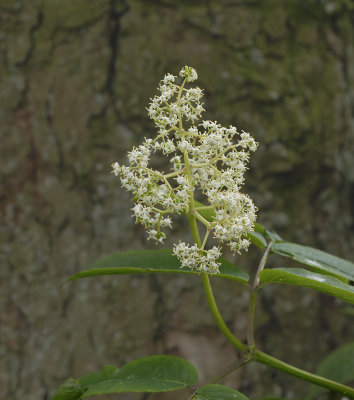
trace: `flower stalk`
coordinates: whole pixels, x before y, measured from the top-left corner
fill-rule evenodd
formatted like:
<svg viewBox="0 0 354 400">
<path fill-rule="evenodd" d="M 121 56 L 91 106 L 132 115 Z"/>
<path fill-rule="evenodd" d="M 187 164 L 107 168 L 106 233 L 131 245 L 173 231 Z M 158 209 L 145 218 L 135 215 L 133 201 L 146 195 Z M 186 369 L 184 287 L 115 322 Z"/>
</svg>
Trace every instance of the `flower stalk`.
<svg viewBox="0 0 354 400">
<path fill-rule="evenodd" d="M 148 238 L 163 244 L 166 237 L 165 228 L 172 228 L 172 215 L 186 213 L 191 227 L 197 228 L 197 221 L 205 226 L 207 233 L 202 243 L 195 236 L 193 244 L 180 243 L 174 245 L 174 253 L 178 258 L 182 267 L 213 273 L 219 273 L 221 249 L 216 246 L 208 247 L 208 240 L 214 239 L 228 244 L 232 251 L 238 253 L 247 249 L 250 243 L 245 237 L 253 228 L 256 217 L 256 208 L 251 199 L 240 191 L 243 184 L 249 154 L 257 149 L 257 144 L 251 135 L 232 126 L 226 128 L 213 121 L 201 120 L 201 115 L 204 110 L 201 101 L 203 93 L 199 87 L 189 87 L 197 78 L 197 72 L 191 67 L 185 67 L 179 72 L 183 82 L 178 86 L 176 75 L 167 74 L 160 83 L 159 90 L 160 94 L 154 97 L 148 109 L 149 116 L 153 120 L 158 131 L 154 139 L 148 138 L 140 145 L 128 153 L 129 165 L 112 164 L 114 174 L 121 177 L 122 187 L 133 192 L 135 203 L 133 210 L 137 222 L 144 225 L 148 233 Z M 172 171 L 162 173 L 149 166 L 151 154 L 159 151 L 164 156 L 169 158 Z M 196 208 L 194 199 L 195 193 L 205 198 L 208 204 L 204 207 L 215 210 L 215 218 L 211 221 L 207 221 Z"/>
</svg>

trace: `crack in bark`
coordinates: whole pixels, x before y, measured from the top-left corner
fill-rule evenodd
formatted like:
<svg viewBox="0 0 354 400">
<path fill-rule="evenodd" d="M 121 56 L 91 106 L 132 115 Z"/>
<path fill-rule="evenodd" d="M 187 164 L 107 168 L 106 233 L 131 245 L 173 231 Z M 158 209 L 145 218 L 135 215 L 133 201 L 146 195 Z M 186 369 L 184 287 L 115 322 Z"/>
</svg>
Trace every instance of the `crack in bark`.
<svg viewBox="0 0 354 400">
<path fill-rule="evenodd" d="M 110 2 L 108 19 L 109 35 L 109 46 L 111 50 L 111 55 L 107 67 L 107 78 L 104 89 L 112 100 L 115 93 L 114 89 L 114 85 L 116 78 L 116 70 L 117 58 L 119 50 L 119 43 L 121 28 L 121 17 L 129 11 L 130 7 L 123 1 L 123 8 L 119 10 L 117 7 L 118 3 L 117 0 L 111 0 Z"/>
<path fill-rule="evenodd" d="M 117 61 L 119 50 L 119 46 L 121 30 L 121 18 L 130 10 L 130 6 L 125 1 L 121 2 L 120 0 L 110 0 L 109 5 L 108 19 L 107 23 L 108 27 L 108 46 L 110 49 L 110 56 L 107 64 L 106 75 L 106 79 L 101 92 L 106 94 L 108 98 L 108 105 L 106 101 L 104 103 L 99 111 L 89 116 L 87 123 L 88 129 L 92 130 L 92 125 L 94 121 L 105 117 L 107 113 L 110 104 L 114 103 L 115 97 L 115 91 L 114 87 L 116 80 Z M 119 4 L 121 8 L 118 7 Z"/>
<path fill-rule="evenodd" d="M 40 28 L 43 24 L 44 16 L 41 10 L 38 10 L 37 17 L 35 23 L 31 26 L 29 31 L 30 43 L 29 47 L 22 61 L 19 61 L 13 65 L 21 70 L 28 65 L 32 57 L 33 53 L 35 49 L 35 37 L 36 33 Z M 19 99 L 17 103 L 10 111 L 16 112 L 24 108 L 27 102 L 27 98 L 29 87 L 29 83 L 27 74 L 23 74 L 25 78 L 25 83 L 23 88 L 21 91 Z"/>
<path fill-rule="evenodd" d="M 23 60 L 16 63 L 15 66 L 19 68 L 26 66 L 29 62 L 33 54 L 33 52 L 35 48 L 35 35 L 38 30 L 39 30 L 43 23 L 44 17 L 42 10 L 38 10 L 37 17 L 35 22 L 33 26 L 32 25 L 29 31 L 30 41 L 30 45 L 26 54 Z"/>
</svg>

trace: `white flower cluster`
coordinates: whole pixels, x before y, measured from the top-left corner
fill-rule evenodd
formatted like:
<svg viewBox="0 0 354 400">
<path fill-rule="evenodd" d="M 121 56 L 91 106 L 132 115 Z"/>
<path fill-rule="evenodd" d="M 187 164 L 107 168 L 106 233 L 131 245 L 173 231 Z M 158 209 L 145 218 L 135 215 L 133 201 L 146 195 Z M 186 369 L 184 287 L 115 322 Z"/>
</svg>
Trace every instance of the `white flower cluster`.
<svg viewBox="0 0 354 400">
<path fill-rule="evenodd" d="M 177 257 L 181 263 L 181 267 L 186 267 L 190 268 L 192 266 L 196 268 L 200 271 L 206 272 L 214 274 L 219 273 L 219 267 L 220 263 L 217 261 L 221 255 L 221 249 L 215 246 L 208 250 L 200 249 L 195 245 L 190 246 L 184 242 L 180 242 L 180 243 L 174 246 L 174 253 Z"/>
<path fill-rule="evenodd" d="M 249 134 L 243 131 L 239 133 L 235 127 L 224 128 L 215 122 L 206 120 L 196 124 L 204 110 L 200 102 L 203 93 L 199 87 L 185 88 L 186 84 L 197 79 L 197 72 L 192 67 L 185 67 L 179 72 L 183 82 L 178 85 L 176 76 L 167 74 L 159 85 L 159 95 L 154 97 L 148 109 L 148 114 L 153 120 L 158 131 L 156 139 L 145 139 L 144 143 L 128 153 L 129 166 L 124 166 L 117 163 L 112 164 L 114 175 L 120 176 L 123 187 L 134 194 L 135 205 L 133 209 L 137 222 L 142 223 L 148 230 L 149 237 L 162 243 L 166 235 L 161 229 L 172 225 L 171 219 L 168 215 L 174 213 L 189 213 L 206 226 L 207 232 L 201 247 L 192 246 L 182 243 L 174 246 L 174 253 L 180 261 L 182 265 L 211 273 L 218 273 L 220 251 L 216 246 L 208 250 L 204 248 L 210 231 L 218 241 L 227 242 L 232 250 L 238 252 L 248 247 L 249 243 L 244 237 L 253 227 L 256 217 L 256 209 L 251 199 L 240 191 L 243 182 L 250 151 L 257 150 L 257 144 Z M 170 157 L 171 172 L 165 174 L 148 167 L 151 154 L 158 151 Z M 195 207 L 194 198 L 195 189 L 204 194 L 215 216 L 212 221 L 207 221 L 201 214 L 202 208 Z"/>
</svg>

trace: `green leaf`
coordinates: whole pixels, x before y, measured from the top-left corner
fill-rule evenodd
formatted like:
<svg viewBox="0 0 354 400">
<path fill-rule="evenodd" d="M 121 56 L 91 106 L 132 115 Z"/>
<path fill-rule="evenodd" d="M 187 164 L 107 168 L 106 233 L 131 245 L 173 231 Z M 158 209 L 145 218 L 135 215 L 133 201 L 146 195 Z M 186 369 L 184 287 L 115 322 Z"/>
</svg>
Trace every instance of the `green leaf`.
<svg viewBox="0 0 354 400">
<path fill-rule="evenodd" d="M 115 373 L 109 378 L 88 386 L 83 397 L 88 397 L 94 395 L 129 392 L 163 392 L 181 389 L 195 384 L 198 379 L 198 374 L 194 366 L 186 360 L 173 356 L 157 356 L 159 355 L 142 358 L 128 363 Z"/>
<path fill-rule="evenodd" d="M 281 238 L 275 231 L 266 229 L 264 226 L 258 223 L 255 223 L 254 226 L 255 231 L 259 233 L 265 238 L 269 240 L 273 240 L 273 241 L 277 240 L 278 241 L 282 240 Z"/>
<path fill-rule="evenodd" d="M 280 236 L 275 232 L 267 229 L 262 225 L 258 223 L 254 223 L 254 232 L 250 232 L 249 235 L 248 239 L 254 244 L 258 247 L 263 250 L 267 247 L 268 241 L 272 240 L 273 241 L 278 241 L 282 240 Z"/>
<path fill-rule="evenodd" d="M 312 270 L 321 272 L 341 277 L 347 280 L 354 280 L 354 264 L 350 262 L 317 249 L 292 243 L 280 241 L 273 244 L 271 248 L 272 251 L 280 255 L 291 258 L 308 266 Z"/>
<path fill-rule="evenodd" d="M 317 374 L 329 379 L 345 384 L 354 381 L 354 342 L 352 342 L 344 345 L 337 349 L 326 357 L 320 364 L 316 372 Z M 308 397 L 307 395 L 307 400 L 311 400 L 319 394 L 326 391 L 326 389 L 318 386 L 312 385 Z"/>
<path fill-rule="evenodd" d="M 254 231 L 255 232 L 249 232 L 247 235 L 247 239 L 252 243 L 258 247 L 263 250 L 267 247 L 267 241 L 263 235 L 258 232 Z"/>
<path fill-rule="evenodd" d="M 57 393 L 51 400 L 77 400 L 94 395 L 105 394 L 129 392 L 160 392 L 171 391 L 181 389 L 195 384 L 198 379 L 198 374 L 194 366 L 186 360 L 178 357 L 172 356 L 157 355 L 143 358 L 127 363 L 119 370 L 114 366 L 105 366 L 102 370 L 85 375 L 79 380 L 69 379 L 60 387 Z"/>
<path fill-rule="evenodd" d="M 116 252 L 109 255 L 91 265 L 88 269 L 80 272 L 72 276 L 69 280 L 73 280 L 96 276 L 106 275 L 152 273 L 176 273 L 196 275 L 201 274 L 197 271 L 193 271 L 188 268 L 180 268 L 180 264 L 177 258 L 173 255 L 171 250 L 163 249 L 157 250 L 142 250 L 136 251 Z M 220 259 L 221 263 L 219 274 L 209 274 L 213 276 L 230 279 L 247 284 L 249 278 L 248 274 L 233 264 L 224 259 Z"/>
<path fill-rule="evenodd" d="M 283 239 L 274 231 L 268 230 L 266 229 L 265 233 L 265 237 L 269 240 L 277 241 L 281 241 Z"/>
<path fill-rule="evenodd" d="M 354 287 L 347 284 L 331 276 L 316 273 L 299 268 L 276 268 L 274 269 L 266 269 L 261 272 L 259 276 L 261 283 L 265 284 L 270 283 L 280 283 L 308 287 L 339 298 L 350 303 L 354 304 Z"/>
<path fill-rule="evenodd" d="M 84 391 L 78 381 L 71 378 L 70 378 L 61 386 L 56 394 L 52 399 L 53 400 L 79 400 L 83 394 L 85 392 Z"/>
<path fill-rule="evenodd" d="M 254 227 L 255 231 L 259 233 L 264 236 L 266 235 L 266 230 L 264 226 L 256 222 L 254 225 Z"/>
<path fill-rule="evenodd" d="M 215 384 L 211 384 L 200 387 L 194 397 L 195 400 L 248 400 L 248 398 L 241 393 L 236 390 L 230 388 L 226 386 Z"/>
</svg>

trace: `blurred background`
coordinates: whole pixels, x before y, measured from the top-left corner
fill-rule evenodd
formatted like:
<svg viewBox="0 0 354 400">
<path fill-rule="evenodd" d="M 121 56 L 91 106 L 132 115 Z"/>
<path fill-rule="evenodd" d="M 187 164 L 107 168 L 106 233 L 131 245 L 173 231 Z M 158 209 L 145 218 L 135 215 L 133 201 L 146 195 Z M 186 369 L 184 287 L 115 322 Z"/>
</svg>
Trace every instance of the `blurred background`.
<svg viewBox="0 0 354 400">
<path fill-rule="evenodd" d="M 156 247 L 131 217 L 130 195 L 121 189 L 119 179 L 110 174 L 112 161 L 126 162 L 126 151 L 154 133 L 153 123 L 147 117 L 146 108 L 165 72 L 176 74 L 185 64 L 195 67 L 199 75 L 198 84 L 205 90 L 205 117 L 252 133 L 260 145 L 251 162 L 245 190 L 259 207 L 258 221 L 278 232 L 284 239 L 310 245 L 354 261 L 354 45 L 354 8 L 351 0 L 272 1 L 232 0 L 179 1 L 175 0 L 0 0 L 0 132 L 1 136 L 0 205 L 1 268 L 0 273 L 0 399 L 48 400 L 68 376 L 79 377 L 106 364 L 120 365 L 135 358 L 156 354 L 176 354 L 187 358 L 199 368 L 202 384 L 223 372 L 239 355 L 219 332 L 209 312 L 199 279 L 176 275 L 105 277 L 62 285 L 67 278 L 112 251 Z M 310 290 L 275 285 L 263 289 L 258 300 L 256 339 L 262 350 L 312 372 L 327 353 L 354 338 L 353 317 L 345 303 Z M 302 399 L 310 385 L 263 366 L 250 365 L 222 381 L 256 400 L 269 396 Z M 236 283 L 211 280 L 221 310 L 230 328 L 245 340 L 248 292 Z M 252 274 L 262 254 L 253 247 L 246 256 L 228 258 Z M 179 240 L 187 230 L 186 220 L 178 219 L 166 245 Z M 270 258 L 270 265 L 284 266 L 285 260 Z M 177 398 L 170 394 L 156 398 Z"/>
</svg>

